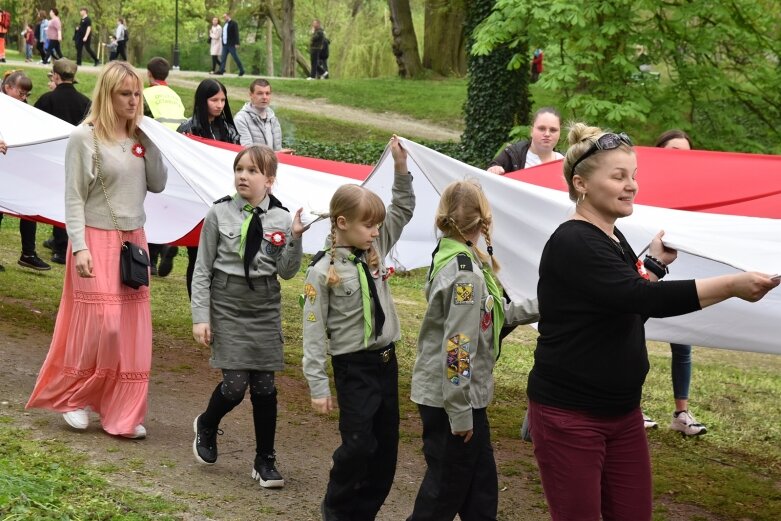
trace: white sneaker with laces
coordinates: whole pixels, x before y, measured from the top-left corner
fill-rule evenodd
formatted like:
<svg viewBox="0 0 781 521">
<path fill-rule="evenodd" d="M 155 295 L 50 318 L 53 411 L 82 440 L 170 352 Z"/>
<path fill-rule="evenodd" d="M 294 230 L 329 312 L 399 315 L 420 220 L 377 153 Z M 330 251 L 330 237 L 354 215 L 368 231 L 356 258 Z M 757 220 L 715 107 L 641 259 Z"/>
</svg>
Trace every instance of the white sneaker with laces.
<svg viewBox="0 0 781 521">
<path fill-rule="evenodd" d="M 78 410 L 70 411 L 62 414 L 64 419 L 68 425 L 75 429 L 82 430 L 88 429 L 89 422 L 89 418 L 88 413 L 86 409 L 80 409 Z"/>
<path fill-rule="evenodd" d="M 707 432 L 706 427 L 698 422 L 690 412 L 685 410 L 677 413 L 673 413 L 673 419 L 670 425 L 670 429 L 681 432 L 684 436 L 696 436 L 704 434 Z"/>
<path fill-rule="evenodd" d="M 654 420 L 644 413 L 642 414 L 643 418 L 644 424 L 645 429 L 654 429 L 658 427 L 658 423 L 654 421 Z"/>
</svg>

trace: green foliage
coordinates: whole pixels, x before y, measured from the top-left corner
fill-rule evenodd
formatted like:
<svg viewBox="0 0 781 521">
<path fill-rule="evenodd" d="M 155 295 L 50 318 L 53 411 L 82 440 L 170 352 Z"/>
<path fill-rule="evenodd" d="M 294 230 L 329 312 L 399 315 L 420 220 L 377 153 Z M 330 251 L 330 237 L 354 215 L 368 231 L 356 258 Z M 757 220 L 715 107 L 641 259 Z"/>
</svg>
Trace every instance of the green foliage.
<svg viewBox="0 0 781 521">
<path fill-rule="evenodd" d="M 489 51 L 477 53 L 474 29 L 490 14 L 494 2 L 490 0 L 478 0 L 470 3 L 467 11 L 466 30 L 469 37 L 467 42 L 468 58 L 468 77 L 467 98 L 464 108 L 466 127 L 462 137 L 467 162 L 479 166 L 487 164 L 504 143 L 514 125 L 528 123 L 530 108 L 528 85 L 529 75 L 528 46 L 525 39 L 509 44 L 504 42 L 495 46 Z"/>
<path fill-rule="evenodd" d="M 294 148 L 298 155 L 351 163 L 369 165 L 375 165 L 385 148 L 387 141 L 379 142 L 363 142 L 329 143 L 297 139 L 284 142 L 286 147 Z M 421 144 L 448 156 L 464 161 L 466 157 L 466 152 L 461 144 L 453 142 L 435 142 L 417 141 Z"/>
<path fill-rule="evenodd" d="M 517 47 L 517 53 L 505 63 L 514 63 L 526 56 L 519 46 L 526 40 L 545 49 L 545 70 L 538 85 L 561 102 L 559 107 L 565 116 L 610 128 L 656 134 L 671 128 L 681 128 L 692 133 L 697 148 L 754 152 L 781 151 L 781 131 L 776 123 L 781 115 L 780 66 L 781 46 L 777 37 L 781 18 L 779 4 L 771 0 L 737 0 L 723 3 L 710 0 L 693 0 L 685 2 L 659 2 L 655 0 L 616 0 L 609 2 L 590 0 L 574 3 L 563 0 L 498 0 L 492 13 L 476 31 L 474 51 L 482 55 L 504 46 Z M 640 65 L 651 67 L 651 72 L 640 72 Z"/>
</svg>

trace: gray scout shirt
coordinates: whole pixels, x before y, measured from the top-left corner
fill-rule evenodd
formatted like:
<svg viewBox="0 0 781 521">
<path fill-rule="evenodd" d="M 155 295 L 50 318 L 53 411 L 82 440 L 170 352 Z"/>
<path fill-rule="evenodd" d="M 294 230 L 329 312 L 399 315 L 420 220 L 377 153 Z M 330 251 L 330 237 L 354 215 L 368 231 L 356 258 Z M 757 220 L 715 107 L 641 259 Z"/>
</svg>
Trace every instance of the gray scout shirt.
<svg viewBox="0 0 781 521">
<path fill-rule="evenodd" d="M 404 227 L 412 217 L 415 204 L 411 175 L 397 173 L 394 178 L 391 203 L 388 207 L 379 235 L 372 244 L 381 258 L 379 269 L 373 270 L 372 275 L 386 319 L 381 333 L 376 339 L 372 336 L 368 346 L 364 346 L 364 322 L 360 284 L 356 265 L 347 258 L 351 252 L 349 248 L 336 248 L 334 252 L 334 265 L 341 280 L 335 287 L 329 287 L 327 281 L 330 264 L 330 253 L 324 256 L 307 270 L 304 294 L 303 325 L 303 339 L 304 343 L 303 370 L 309 384 L 312 399 L 331 396 L 325 362 L 327 354 L 338 355 L 365 350 L 378 350 L 400 339 L 400 326 L 388 283 L 390 273 L 384 262 L 386 255 L 398 240 Z"/>
<path fill-rule="evenodd" d="M 198 254 L 193 276 L 191 306 L 193 323 L 208 323 L 210 318 L 211 279 L 214 271 L 218 270 L 233 276 L 245 278 L 243 261 L 239 254 L 242 223 L 249 214 L 242 209 L 247 201 L 237 194 L 232 199 L 214 204 L 205 217 L 201 233 Z M 290 279 L 295 276 L 300 267 L 302 256 L 302 238 L 292 240 L 292 217 L 288 211 L 278 207 L 269 208 L 269 196 L 258 206 L 266 211 L 260 215 L 264 236 L 258 253 L 250 266 L 250 277 L 272 276 L 278 274 L 284 279 Z"/>
<path fill-rule="evenodd" d="M 494 385 L 493 373 L 496 357 L 493 347 L 492 305 L 503 305 L 505 310 L 505 323 L 510 326 L 537 322 L 539 318 L 537 298 L 508 303 L 504 299 L 494 303 L 489 294 L 480 265 L 476 261 L 464 269 L 459 268 L 458 257 L 454 257 L 435 276 L 425 288 L 428 305 L 420 330 L 417 356 L 412 375 L 411 400 L 418 404 L 446 409 L 453 432 L 464 432 L 473 429 L 472 409 L 486 408 L 492 400 Z"/>
</svg>

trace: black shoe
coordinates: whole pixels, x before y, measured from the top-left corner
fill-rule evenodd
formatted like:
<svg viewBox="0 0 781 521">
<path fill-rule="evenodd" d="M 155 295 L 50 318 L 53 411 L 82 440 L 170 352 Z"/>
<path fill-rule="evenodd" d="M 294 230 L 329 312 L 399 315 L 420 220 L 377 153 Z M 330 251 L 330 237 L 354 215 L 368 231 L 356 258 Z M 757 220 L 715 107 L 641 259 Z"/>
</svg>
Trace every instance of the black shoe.
<svg viewBox="0 0 781 521">
<path fill-rule="evenodd" d="M 97 67 L 101 64 L 100 63 L 97 59 L 94 63 L 94 66 Z"/>
<path fill-rule="evenodd" d="M 169 275 L 173 268 L 173 261 L 178 253 L 178 247 L 163 246 L 160 253 L 160 262 L 156 273 L 161 277 L 165 277 Z"/>
<path fill-rule="evenodd" d="M 18 264 L 23 267 L 29 268 L 40 271 L 46 271 L 51 269 L 50 265 L 40 259 L 36 254 L 26 256 L 28 255 L 21 255 L 20 259 L 18 260 Z"/>
<path fill-rule="evenodd" d="M 252 473 L 252 478 L 259 481 L 261 487 L 268 488 L 282 488 L 284 485 L 284 479 L 275 467 L 275 455 L 257 455 Z"/>
<path fill-rule="evenodd" d="M 66 259 L 65 254 L 56 252 L 52 255 L 51 261 L 55 263 L 65 265 L 66 263 Z"/>
<path fill-rule="evenodd" d="M 224 72 L 220 71 L 218 71 L 213 73 L 216 75 L 224 75 Z"/>
<path fill-rule="evenodd" d="M 239 72 L 238 77 L 240 77 L 244 76 L 245 72 L 244 71 L 240 71 L 242 72 Z"/>
<path fill-rule="evenodd" d="M 223 431 L 218 428 L 205 428 L 199 423 L 200 415 L 194 419 L 193 427 L 195 434 L 195 438 L 193 442 L 193 452 L 196 459 L 199 463 L 212 465 L 216 462 L 218 455 L 216 439 L 218 434 L 222 435 Z"/>
<path fill-rule="evenodd" d="M 4 266 L 0 264 L 0 272 L 4 272 L 5 271 L 5 267 Z"/>
<path fill-rule="evenodd" d="M 54 238 L 49 238 L 43 242 L 43 246 L 48 249 L 54 251 L 55 247 L 55 245 Z"/>
</svg>

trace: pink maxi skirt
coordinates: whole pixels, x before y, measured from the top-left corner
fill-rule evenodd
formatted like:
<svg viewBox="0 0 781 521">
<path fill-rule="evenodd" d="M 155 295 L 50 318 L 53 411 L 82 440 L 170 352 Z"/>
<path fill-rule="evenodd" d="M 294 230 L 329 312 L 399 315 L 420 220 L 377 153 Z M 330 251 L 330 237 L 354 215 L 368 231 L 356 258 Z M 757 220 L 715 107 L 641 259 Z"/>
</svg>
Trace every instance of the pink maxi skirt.
<svg viewBox="0 0 781 521">
<path fill-rule="evenodd" d="M 70 244 L 68 248 L 63 290 L 50 349 L 38 376 L 36 384 L 26 407 L 48 409 L 63 413 L 88 407 L 100 415 L 103 429 L 113 435 L 132 434 L 136 426 L 143 423 L 147 410 L 147 397 L 152 348 L 152 330 L 149 287 L 142 287 L 136 290 L 122 284 L 119 275 L 120 242 L 116 231 L 85 227 L 86 240 L 92 257 L 94 278 L 78 277 Z M 143 228 L 123 233 L 124 239 L 148 248 Z"/>
</svg>

